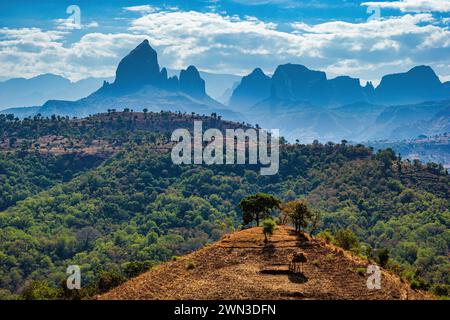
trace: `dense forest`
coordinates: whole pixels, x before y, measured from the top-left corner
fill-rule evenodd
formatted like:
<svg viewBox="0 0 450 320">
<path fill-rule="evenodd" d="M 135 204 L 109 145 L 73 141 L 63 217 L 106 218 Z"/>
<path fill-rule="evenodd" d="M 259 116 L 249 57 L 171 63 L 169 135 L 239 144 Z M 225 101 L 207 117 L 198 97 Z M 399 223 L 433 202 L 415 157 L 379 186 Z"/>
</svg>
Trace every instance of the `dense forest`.
<svg viewBox="0 0 450 320">
<path fill-rule="evenodd" d="M 374 252 L 387 249 L 391 258 L 388 267 L 426 286 L 435 284 L 450 285 L 450 265 L 448 258 L 450 239 L 450 177 L 444 168 L 436 164 L 404 161 L 390 149 L 376 151 L 361 145 L 315 143 L 308 145 L 282 143 L 279 175 L 262 176 L 255 165 L 173 165 L 169 151 L 169 130 L 185 126 L 191 128 L 193 119 L 202 119 L 207 127 L 243 127 L 247 125 L 224 122 L 216 114 L 211 117 L 171 113 L 133 113 L 130 109 L 120 113 L 112 110 L 106 114 L 80 119 L 34 117 L 20 120 L 0 115 L 0 299 L 22 293 L 39 282 L 57 288 L 67 276 L 66 269 L 68 265 L 80 265 L 82 272 L 82 286 L 94 283 L 103 272 L 134 275 L 129 266 L 141 263 L 148 267 L 201 247 L 242 226 L 242 213 L 237 205 L 243 198 L 257 192 L 272 194 L 284 201 L 305 199 L 311 208 L 320 214 L 320 222 L 310 231 L 314 234 L 327 230 L 334 235 L 347 229 L 358 237 L 357 254 L 371 256 Z"/>
</svg>

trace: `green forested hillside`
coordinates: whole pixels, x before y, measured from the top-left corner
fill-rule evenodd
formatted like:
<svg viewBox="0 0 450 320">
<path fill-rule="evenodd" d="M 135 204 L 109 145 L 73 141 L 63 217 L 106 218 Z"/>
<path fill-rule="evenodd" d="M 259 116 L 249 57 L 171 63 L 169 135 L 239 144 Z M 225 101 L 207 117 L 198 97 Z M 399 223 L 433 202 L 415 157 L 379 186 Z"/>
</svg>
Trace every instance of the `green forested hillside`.
<svg viewBox="0 0 450 320">
<path fill-rule="evenodd" d="M 66 155 L 57 157 L 53 155 L 42 156 L 37 153 L 0 153 L 0 181 L 1 185 L 0 192 L 0 212 L 15 203 L 61 182 L 68 181 L 78 174 L 98 165 L 105 159 L 96 155 Z"/>
<path fill-rule="evenodd" d="M 19 292 L 27 280 L 42 280 L 55 287 L 66 277 L 65 271 L 68 265 L 81 265 L 83 285 L 92 282 L 101 270 L 124 272 L 127 262 L 146 261 L 151 264 L 185 253 L 218 239 L 226 232 L 241 227 L 242 217 L 237 205 L 242 198 L 257 192 L 273 193 L 285 201 L 306 197 L 310 206 L 321 213 L 321 221 L 314 233 L 327 229 L 333 231 L 349 228 L 357 235 L 361 244 L 360 253 L 368 255 L 371 250 L 387 248 L 393 261 L 391 266 L 401 272 L 415 272 L 431 283 L 450 284 L 448 255 L 450 242 L 449 175 L 439 166 L 403 163 L 389 150 L 375 152 L 363 146 L 351 146 L 343 144 L 282 145 L 279 175 L 261 176 L 255 166 L 209 166 L 173 165 L 169 153 L 155 150 L 155 144 L 164 144 L 164 137 L 135 141 L 135 136 L 142 136 L 144 128 L 137 130 L 125 129 L 127 140 L 115 145 L 117 149 L 103 163 L 77 175 L 65 176 L 57 166 L 44 165 L 39 162 L 14 162 L 15 166 L 2 164 L 11 162 L 11 156 L 3 155 L 0 168 L 9 168 L 3 175 L 10 180 L 17 175 L 15 189 L 30 190 L 16 199 L 21 201 L 7 206 L 10 192 L 0 191 L 0 202 L 5 204 L 0 216 L 0 287 L 11 292 Z M 52 173 L 50 184 L 33 186 L 33 173 L 27 178 L 25 172 L 38 172 L 41 166 Z M 161 124 L 162 119 L 155 116 L 152 120 Z M 33 157 L 45 157 L 33 151 Z M 8 129 L 9 136 L 18 131 Z"/>
</svg>

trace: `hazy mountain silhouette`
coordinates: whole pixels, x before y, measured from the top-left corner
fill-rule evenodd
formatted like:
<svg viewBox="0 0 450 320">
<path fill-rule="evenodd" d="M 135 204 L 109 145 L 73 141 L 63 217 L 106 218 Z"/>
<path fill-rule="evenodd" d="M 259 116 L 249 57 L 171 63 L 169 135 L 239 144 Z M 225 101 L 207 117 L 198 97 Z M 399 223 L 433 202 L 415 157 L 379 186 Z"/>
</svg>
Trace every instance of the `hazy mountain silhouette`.
<svg viewBox="0 0 450 320">
<path fill-rule="evenodd" d="M 417 133 L 444 133 L 446 129 L 447 114 L 442 114 L 442 110 L 448 106 L 450 97 L 450 83 L 442 83 L 430 67 L 422 66 L 416 67 L 407 72 L 385 76 L 376 89 L 370 81 L 363 86 L 359 79 L 344 76 L 328 79 L 325 72 L 312 70 L 300 64 L 286 64 L 278 66 L 272 77 L 266 76 L 261 69 L 257 69 L 243 78 L 232 94 L 229 107 L 237 110 L 253 122 L 268 128 L 279 128 L 284 136 L 290 140 L 299 139 L 304 142 L 311 142 L 316 139 L 324 142 L 345 139 L 353 141 L 364 141 L 372 139 L 395 139 L 400 132 L 402 137 L 416 138 Z M 438 120 L 431 120 L 434 116 Z"/>
<path fill-rule="evenodd" d="M 117 68 L 115 80 L 112 84 L 104 83 L 103 87 L 94 94 L 118 96 L 135 92 L 146 86 L 152 86 L 156 88 L 171 91 L 181 91 L 193 97 L 202 99 L 206 97 L 205 82 L 200 76 L 199 72 L 194 66 L 190 66 L 185 70 L 181 70 L 179 79 L 177 76 L 168 77 L 168 73 L 166 68 L 160 69 L 158 61 L 157 53 L 150 45 L 147 39 L 141 43 L 125 57 L 120 62 Z"/>
<path fill-rule="evenodd" d="M 428 101 L 436 101 L 450 98 L 450 84 L 441 82 L 430 66 L 418 66 L 405 73 L 387 75 L 382 78 L 380 85 L 375 89 L 370 81 L 364 86 L 360 85 L 360 80 L 346 76 L 341 76 L 329 80 L 324 72 L 311 70 L 302 65 L 294 64 L 279 65 L 271 79 L 266 76 L 262 82 L 257 75 L 264 74 L 261 69 L 255 76 L 255 71 L 243 78 L 240 84 L 236 89 L 230 102 L 230 106 L 235 107 L 254 105 L 265 100 L 298 102 L 300 106 L 306 103 L 319 106 L 336 106 L 361 102 L 366 102 L 385 105 L 418 103 Z"/>
<path fill-rule="evenodd" d="M 43 74 L 38 76 L 27 79 L 23 78 L 13 78 L 0 83 L 0 109 L 27 106 L 36 106 L 41 105 L 50 99 L 76 100 L 86 96 L 98 88 L 104 80 L 100 78 L 88 78 L 73 82 L 61 76 L 53 74 Z"/>
<path fill-rule="evenodd" d="M 401 132 L 403 137 L 409 134 L 436 132 L 447 129 L 448 113 L 441 113 L 450 102 L 443 99 L 450 98 L 450 83 L 442 83 L 430 67 L 422 66 L 416 67 L 407 72 L 385 76 L 376 89 L 369 81 L 364 87 L 359 79 L 344 76 L 328 79 L 325 72 L 312 70 L 300 64 L 280 64 L 271 78 L 258 68 L 243 78 L 234 88 L 228 108 L 211 98 L 206 91 L 206 84 L 200 72 L 192 65 L 178 74 L 159 66 L 157 53 L 146 39 L 118 63 L 115 80 L 111 83 L 105 81 L 102 87 L 84 98 L 75 101 L 59 100 L 49 100 L 39 107 L 10 109 L 2 111 L 21 117 L 30 116 L 40 113 L 44 116 L 55 114 L 81 117 L 111 109 L 125 109 L 157 111 L 162 110 L 204 114 L 216 113 L 230 120 L 242 120 L 268 128 L 279 128 L 285 137 L 292 140 L 298 138 L 307 143 L 315 139 L 323 141 L 339 141 L 343 139 L 358 141 L 387 138 L 394 139 L 396 134 Z M 224 85 L 229 87 L 233 78 L 227 74 L 215 78 L 215 87 L 224 79 Z M 57 82 L 62 79 L 49 77 L 47 87 L 56 86 L 52 81 Z M 428 102 L 423 105 L 416 102 Z"/>
<path fill-rule="evenodd" d="M 237 75 L 222 73 L 212 73 L 198 70 L 201 78 L 205 81 L 205 86 L 206 94 L 221 103 L 228 104 L 230 98 L 232 93 L 241 80 L 241 77 Z M 177 78 L 181 71 L 179 70 L 167 68 L 168 76 L 176 76 Z"/>
<path fill-rule="evenodd" d="M 109 109 L 119 109 L 128 108 L 140 111 L 145 108 L 151 111 L 166 110 L 170 111 L 193 112 L 201 114 L 210 114 L 214 112 L 233 120 L 238 120 L 242 118 L 208 96 L 205 91 L 205 82 L 200 76 L 199 72 L 193 65 L 180 72 L 180 77 L 175 76 L 169 77 L 166 68 L 160 68 L 156 51 L 150 46 L 149 41 L 145 40 L 120 61 L 116 71 L 114 83 L 104 82 L 102 87 L 86 97 L 76 101 L 49 100 L 38 108 L 16 108 L 12 110 L 4 110 L 5 114 L 13 111 L 16 116 L 30 115 L 39 113 L 45 117 L 53 114 L 75 116 L 80 117 L 99 112 L 103 112 Z"/>
<path fill-rule="evenodd" d="M 179 87 L 181 91 L 193 97 L 198 98 L 202 98 L 206 97 L 205 85 L 205 81 L 201 78 L 199 73 L 197 69 L 193 66 L 189 66 L 187 69 L 180 72 Z"/>
<path fill-rule="evenodd" d="M 338 104 L 342 105 L 349 104 L 361 101 L 370 101 L 370 99 L 373 95 L 373 91 L 371 91 L 372 86 L 369 83 L 366 88 L 360 86 L 360 79 L 353 78 L 346 76 L 341 76 L 327 81 L 326 94 L 327 92 L 328 103 L 334 104 Z"/>
<path fill-rule="evenodd" d="M 405 73 L 392 74 L 384 76 L 376 90 L 376 100 L 378 103 L 389 104 L 398 104 L 417 103 L 429 100 L 441 100 L 449 97 L 450 93 L 446 85 L 443 85 L 431 67 L 427 66 L 417 66 Z"/>
<path fill-rule="evenodd" d="M 327 78 L 324 72 L 311 70 L 302 65 L 292 64 L 287 64 L 278 66 L 272 78 L 271 95 L 272 98 L 276 98 L 281 100 L 298 101 L 315 101 L 324 98 L 321 94 L 326 86 Z"/>
<path fill-rule="evenodd" d="M 248 75 L 242 78 L 241 82 L 234 90 L 231 96 L 229 104 L 230 106 L 247 107 L 253 106 L 253 105 L 267 97 L 267 93 L 270 92 L 271 84 L 271 78 L 264 74 L 264 73 L 260 68 L 256 68 Z"/>
<path fill-rule="evenodd" d="M 113 84 L 114 90 L 124 91 L 138 89 L 146 85 L 162 86 L 164 80 L 158 63 L 156 51 L 150 46 L 148 40 L 145 40 L 120 61 L 116 71 L 116 77 Z"/>
</svg>

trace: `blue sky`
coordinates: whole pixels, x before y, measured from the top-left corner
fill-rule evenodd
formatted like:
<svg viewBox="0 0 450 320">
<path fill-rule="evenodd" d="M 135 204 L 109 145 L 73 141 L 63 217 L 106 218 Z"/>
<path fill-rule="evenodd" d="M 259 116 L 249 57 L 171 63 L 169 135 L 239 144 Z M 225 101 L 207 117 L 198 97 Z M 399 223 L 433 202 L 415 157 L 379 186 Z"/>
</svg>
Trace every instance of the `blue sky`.
<svg viewBox="0 0 450 320">
<path fill-rule="evenodd" d="M 301 1 L 297 0 L 222 0 L 118 1 L 42 1 L 1 1 L 0 9 L 0 78 L 29 77 L 48 72 L 62 75 L 74 80 L 92 76 L 108 77 L 113 75 L 117 64 L 124 55 L 144 39 L 148 39 L 159 55 L 160 65 L 178 69 L 193 64 L 202 70 L 219 73 L 245 74 L 258 66 L 270 74 L 280 63 L 300 63 L 312 68 L 326 71 L 330 77 L 344 74 L 377 82 L 383 74 L 403 71 L 420 64 L 432 65 L 442 80 L 450 80 L 450 0 L 404 0 L 392 1 L 324 0 Z M 68 5 L 77 5 L 80 9 L 80 30 L 66 11 Z"/>
</svg>

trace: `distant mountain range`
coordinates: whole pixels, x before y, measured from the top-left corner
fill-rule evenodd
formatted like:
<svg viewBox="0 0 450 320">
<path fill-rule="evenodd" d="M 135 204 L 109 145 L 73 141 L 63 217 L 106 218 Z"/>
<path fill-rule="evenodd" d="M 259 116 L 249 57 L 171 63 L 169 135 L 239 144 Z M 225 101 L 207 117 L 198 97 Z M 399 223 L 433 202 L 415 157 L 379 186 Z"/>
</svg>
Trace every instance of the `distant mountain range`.
<svg viewBox="0 0 450 320">
<path fill-rule="evenodd" d="M 39 83 L 40 88 L 26 91 L 25 96 L 42 98 L 55 94 L 52 98 L 41 105 L 25 108 L 12 108 L 1 111 L 21 117 L 31 116 L 39 113 L 44 116 L 55 114 L 81 117 L 111 109 L 129 108 L 139 112 L 145 108 L 151 111 L 165 110 L 204 114 L 217 113 L 230 120 L 244 121 L 268 128 L 279 128 L 284 136 L 291 140 L 300 139 L 303 143 L 317 139 L 323 141 L 337 141 L 344 139 L 355 141 L 364 141 L 378 139 L 408 139 L 422 135 L 440 134 L 450 131 L 450 82 L 442 83 L 429 66 L 417 66 L 407 72 L 384 76 L 376 88 L 369 82 L 363 86 L 359 79 L 344 76 L 328 79 L 325 72 L 312 70 L 298 64 L 279 65 L 272 76 L 266 75 L 259 67 L 239 81 L 237 76 L 199 72 L 195 66 L 190 66 L 183 70 L 169 70 L 159 65 L 157 53 L 146 39 L 119 62 L 114 81 L 104 81 L 102 87 L 98 86 L 83 98 L 75 100 L 80 91 L 73 89 L 88 81 L 74 84 L 63 78 L 51 75 L 42 76 L 35 79 L 21 80 L 31 88 L 33 83 Z M 58 85 L 53 83 L 64 83 L 74 97 L 73 101 L 67 98 L 58 100 Z M 0 84 L 0 92 L 7 83 L 14 83 L 19 80 L 10 80 Z M 207 91 L 209 82 L 210 91 L 214 93 L 216 99 L 211 98 Z"/>
<path fill-rule="evenodd" d="M 309 69 L 303 65 L 293 64 L 279 65 L 271 78 L 258 68 L 242 79 L 230 98 L 229 107 L 255 122 L 265 127 L 280 128 L 283 135 L 291 140 L 298 139 L 304 142 L 310 142 L 315 139 L 323 141 L 338 141 L 342 139 L 361 141 L 372 139 L 396 139 L 414 138 L 421 134 L 444 134 L 450 127 L 450 84 L 441 82 L 432 69 L 427 66 L 413 67 L 409 72 L 384 76 L 376 89 L 370 81 L 363 87 L 358 79 L 345 76 L 328 79 L 326 73 Z"/>
<path fill-rule="evenodd" d="M 239 83 L 241 81 L 241 77 L 236 75 L 230 74 L 224 74 L 212 73 L 199 70 L 201 78 L 205 80 L 205 89 L 207 94 L 214 99 L 223 104 L 228 104 L 230 98 L 232 93 L 235 88 Z M 181 70 L 169 69 L 167 67 L 168 75 L 172 76 L 180 74 Z"/>
<path fill-rule="evenodd" d="M 86 97 L 75 101 L 59 100 L 49 100 L 39 107 L 5 109 L 2 113 L 13 113 L 17 116 L 21 117 L 39 114 L 43 116 L 58 115 L 83 117 L 110 109 L 118 109 L 129 108 L 139 112 L 145 109 L 152 111 L 164 110 L 203 114 L 218 113 L 223 116 L 232 119 L 242 119 L 239 115 L 210 97 L 206 92 L 205 82 L 201 77 L 199 72 L 193 65 L 181 71 L 179 76 L 168 76 L 167 68 L 160 68 L 156 51 L 150 46 L 149 41 L 145 40 L 121 60 L 117 68 L 114 82 L 110 83 L 105 80 L 101 87 Z"/>
<path fill-rule="evenodd" d="M 64 77 L 52 74 L 43 74 L 29 79 L 21 78 L 13 78 L 0 83 L 0 110 L 7 108 L 29 106 L 39 106 L 51 99 L 77 100 L 88 95 L 99 88 L 104 80 L 113 80 L 109 78 L 105 79 L 101 78 L 87 78 L 76 82 L 72 82 Z"/>
<path fill-rule="evenodd" d="M 73 82 L 68 79 L 58 75 L 47 73 L 29 79 L 21 78 L 13 78 L 0 83 L 0 110 L 10 108 L 20 108 L 26 106 L 40 106 L 49 100 L 66 100 L 71 101 L 80 99 L 89 95 L 100 88 L 105 80 L 109 82 L 114 81 L 114 77 L 106 78 L 88 78 Z M 227 103 L 231 95 L 233 87 L 239 83 L 241 77 L 229 74 L 218 74 L 201 71 L 199 71 L 201 78 L 205 80 L 205 89 L 206 93 L 221 103 Z M 179 74 L 181 70 L 167 69 L 168 74 L 172 75 Z"/>
<path fill-rule="evenodd" d="M 427 66 L 417 66 L 405 73 L 385 75 L 376 89 L 369 81 L 365 86 L 361 86 L 359 79 L 343 76 L 328 80 L 325 72 L 311 70 L 302 65 L 294 64 L 285 64 L 278 67 L 272 77 L 267 76 L 259 67 L 251 73 L 244 77 L 234 92 L 230 100 L 230 106 L 235 109 L 251 107 L 258 103 L 265 101 L 283 101 L 293 103 L 323 106 L 336 106 L 355 103 L 365 102 L 373 104 L 390 105 L 409 104 L 448 99 L 450 98 L 450 82 L 442 83 L 432 69 Z"/>
</svg>

